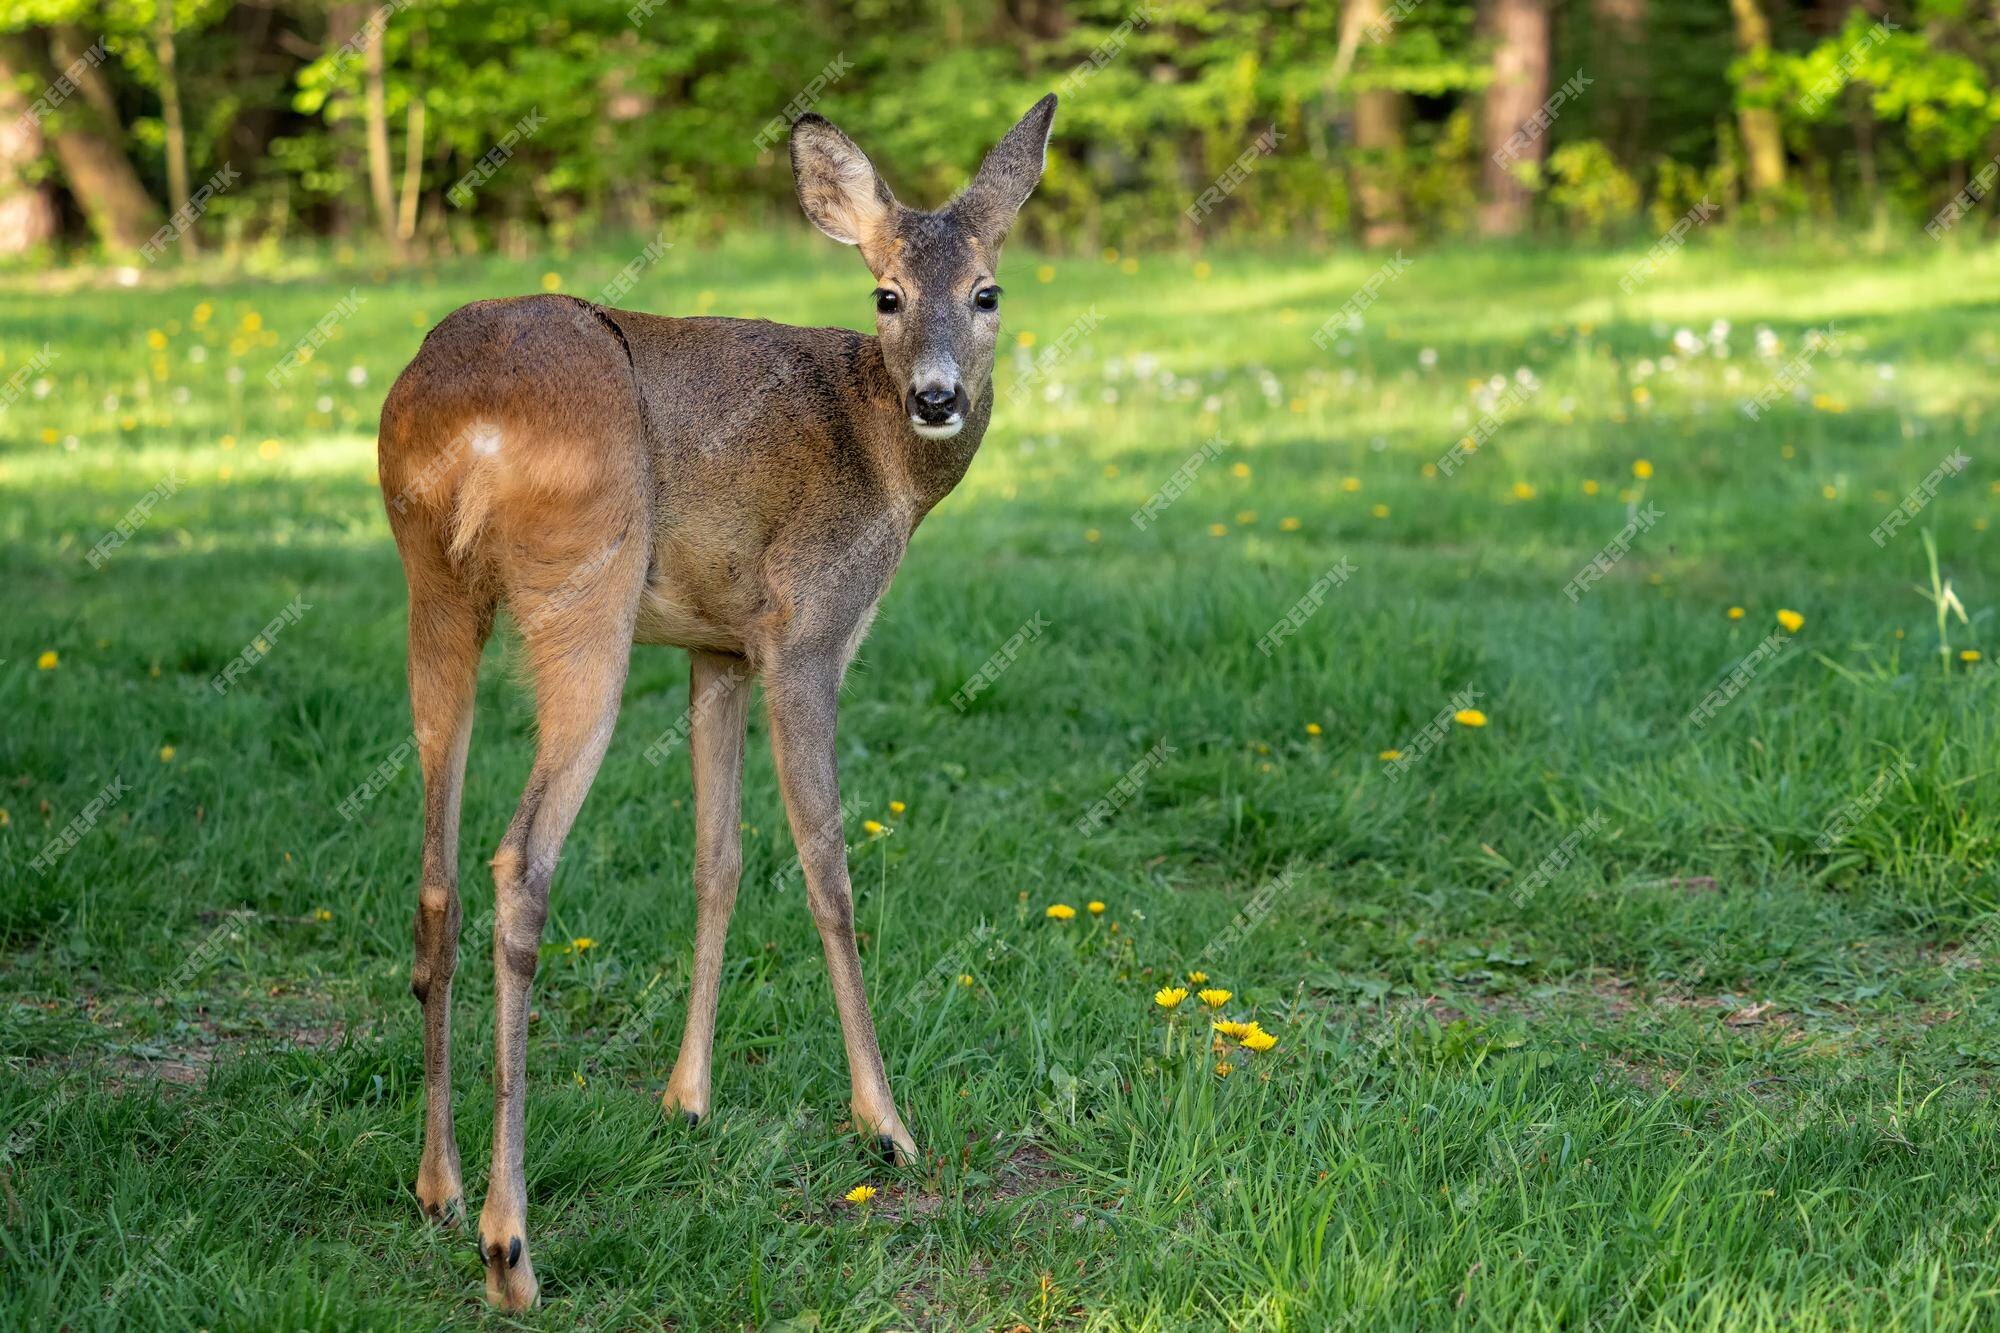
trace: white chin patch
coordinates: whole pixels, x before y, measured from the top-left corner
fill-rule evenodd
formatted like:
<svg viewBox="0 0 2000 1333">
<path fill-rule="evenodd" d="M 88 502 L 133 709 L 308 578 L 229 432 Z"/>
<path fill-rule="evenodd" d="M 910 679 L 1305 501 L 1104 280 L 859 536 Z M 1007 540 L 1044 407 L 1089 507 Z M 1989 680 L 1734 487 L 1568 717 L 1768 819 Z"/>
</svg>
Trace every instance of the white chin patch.
<svg viewBox="0 0 2000 1333">
<path fill-rule="evenodd" d="M 945 440 L 955 436 L 962 430 L 963 420 L 959 414 L 954 413 L 946 422 L 938 424 L 926 423 L 915 417 L 908 418 L 912 429 L 921 438 L 931 440 Z"/>
</svg>

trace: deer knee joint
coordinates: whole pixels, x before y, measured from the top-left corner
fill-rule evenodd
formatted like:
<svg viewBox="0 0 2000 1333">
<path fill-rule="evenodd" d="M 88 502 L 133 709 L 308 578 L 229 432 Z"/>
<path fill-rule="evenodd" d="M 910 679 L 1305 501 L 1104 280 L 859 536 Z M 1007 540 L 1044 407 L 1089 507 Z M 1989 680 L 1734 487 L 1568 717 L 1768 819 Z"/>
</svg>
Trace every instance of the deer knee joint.
<svg viewBox="0 0 2000 1333">
<path fill-rule="evenodd" d="M 724 900 L 733 902 L 740 880 L 742 862 L 740 850 L 733 848 L 707 856 L 697 853 L 694 875 L 697 894 L 703 899 L 713 901 Z"/>
<path fill-rule="evenodd" d="M 433 986 L 441 983 L 448 985 L 455 971 L 457 948 L 461 924 L 461 908 L 455 884 L 430 881 L 422 884 L 414 925 L 414 957 L 411 980 L 411 992 L 420 1003 L 426 1002 Z"/>
</svg>

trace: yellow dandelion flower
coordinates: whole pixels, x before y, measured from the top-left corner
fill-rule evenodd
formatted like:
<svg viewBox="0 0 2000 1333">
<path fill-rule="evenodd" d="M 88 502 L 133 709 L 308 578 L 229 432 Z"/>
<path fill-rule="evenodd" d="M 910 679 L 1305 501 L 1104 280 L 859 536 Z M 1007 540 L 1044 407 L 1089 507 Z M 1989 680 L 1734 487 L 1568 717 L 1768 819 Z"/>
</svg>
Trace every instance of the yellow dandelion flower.
<svg viewBox="0 0 2000 1333">
<path fill-rule="evenodd" d="M 1208 279 L 1212 273 L 1212 267 L 1209 262 L 1204 260 L 1196 262 L 1192 269 L 1193 276 L 1198 282 Z"/>
<path fill-rule="evenodd" d="M 1154 998 L 1157 1005 L 1170 1011 L 1178 1007 L 1188 997 L 1188 991 L 1181 987 L 1164 987 L 1156 992 Z"/>
<path fill-rule="evenodd" d="M 1088 528 L 1084 534 L 1086 542 L 1094 544 L 1101 540 L 1101 533 L 1099 529 L 1093 528 Z"/>
<path fill-rule="evenodd" d="M 863 1184 L 855 1187 L 846 1193 L 843 1197 L 846 1202 L 859 1206 L 868 1204 L 877 1196 L 877 1190 L 873 1185 Z"/>
<path fill-rule="evenodd" d="M 595 947 L 597 942 L 591 937 L 576 937 L 571 940 L 571 950 L 579 954 Z"/>
<path fill-rule="evenodd" d="M 554 272 L 548 272 L 542 275 L 541 284 L 544 291 L 553 292 L 559 290 L 562 284 L 562 280 L 559 274 Z"/>
<path fill-rule="evenodd" d="M 1212 1022 L 1212 1030 L 1224 1036 L 1232 1038 L 1240 1038 L 1250 1030 L 1250 1025 L 1241 1022 L 1228 1020 L 1217 1020 Z"/>
<path fill-rule="evenodd" d="M 260 458 L 271 459 L 279 455 L 281 447 L 278 441 L 274 439 L 266 439 L 259 444 L 258 451 Z"/>
<path fill-rule="evenodd" d="M 1253 1029 L 1241 1037 L 1241 1044 L 1256 1053 L 1266 1053 L 1277 1045 L 1277 1037 L 1252 1025 Z"/>
<path fill-rule="evenodd" d="M 1343 492 L 1356 493 L 1362 489 L 1362 483 L 1358 477 L 1349 476 L 1343 479 L 1341 484 Z"/>
<path fill-rule="evenodd" d="M 1594 496 L 1600 493 L 1600 485 L 1595 479 L 1586 479 L 1582 484 L 1583 493 L 1588 496 Z"/>
<path fill-rule="evenodd" d="M 1394 761 L 1399 760 L 1403 757 L 1403 753 L 1400 749 L 1390 748 L 1379 752 L 1378 759 L 1385 761 Z"/>
<path fill-rule="evenodd" d="M 45 671 L 54 669 L 58 666 L 59 658 L 57 652 L 53 650 L 43 651 L 37 659 L 37 668 Z"/>
<path fill-rule="evenodd" d="M 1305 729 L 1308 735 L 1317 737 L 1323 734 L 1323 729 L 1321 725 L 1316 722 L 1309 722 Z"/>
<path fill-rule="evenodd" d="M 1187 975 L 1189 982 L 1196 985 L 1200 985 L 1206 983 L 1209 979 L 1208 975 L 1205 971 L 1195 970 L 1189 972 Z"/>
<path fill-rule="evenodd" d="M 1804 620 L 1803 615 L 1791 609 L 1780 609 L 1776 616 L 1777 621 L 1787 632 L 1795 633 L 1802 627 Z"/>
<path fill-rule="evenodd" d="M 167 334 L 158 329 L 153 329 L 148 332 L 146 339 L 147 346 L 153 350 L 163 350 L 168 344 Z"/>
<path fill-rule="evenodd" d="M 1822 485 L 1822 494 L 1824 499 L 1831 501 L 1838 497 L 1838 490 L 1836 486 L 1830 483 Z"/>
<path fill-rule="evenodd" d="M 1514 484 L 1512 488 L 1512 493 L 1516 499 L 1525 500 L 1532 499 L 1536 493 L 1535 487 L 1530 483 L 1522 481 Z"/>
<path fill-rule="evenodd" d="M 1232 465 L 1231 470 L 1232 475 L 1240 479 L 1248 479 L 1252 474 L 1252 468 L 1246 463 L 1240 461 Z"/>
<path fill-rule="evenodd" d="M 876 820 L 870 819 L 863 822 L 863 830 L 870 838 L 880 838 L 886 831 L 886 826 Z"/>
<path fill-rule="evenodd" d="M 173 761 L 176 753 L 176 748 L 171 745 L 165 745 L 160 748 L 159 753 L 159 758 L 162 763 L 169 763 Z"/>
<path fill-rule="evenodd" d="M 1303 524 L 1299 518 L 1291 516 L 1282 517 L 1279 525 L 1281 531 L 1292 532 L 1300 530 Z"/>
<path fill-rule="evenodd" d="M 1235 522 L 1241 526 L 1255 525 L 1257 519 L 1256 510 L 1239 510 L 1235 515 Z"/>
<path fill-rule="evenodd" d="M 1980 651 L 1975 649 L 1966 649 L 1960 652 L 1960 659 L 1967 663 L 1975 663 L 1981 660 L 1982 655 Z"/>
<path fill-rule="evenodd" d="M 1046 283 L 1052 282 L 1056 275 L 1056 270 L 1052 265 L 1044 264 L 1037 268 L 1036 275 L 1039 282 Z"/>
<path fill-rule="evenodd" d="M 573 1072 L 573 1080 L 578 1088 L 587 1088 L 587 1080 L 584 1074 L 579 1070 Z"/>
<path fill-rule="evenodd" d="M 8 811 L 4 808 L 0 808 L 0 828 L 7 827 L 11 821 L 11 817 Z"/>
<path fill-rule="evenodd" d="M 1485 726 L 1487 722 L 1487 717 L 1481 710 L 1473 709 L 1463 709 L 1454 713 L 1454 721 L 1463 726 L 1474 728 L 1479 728 Z"/>
<path fill-rule="evenodd" d="M 900 815 L 906 812 L 907 807 L 905 803 L 899 800 L 893 800 L 889 802 L 889 811 L 894 815 Z"/>
<path fill-rule="evenodd" d="M 1650 461 L 1642 458 L 1634 462 L 1632 466 L 1633 475 L 1640 480 L 1646 480 L 1652 478 L 1654 474 L 1654 467 Z"/>
<path fill-rule="evenodd" d="M 1205 1005 L 1212 1009 L 1216 1009 L 1227 1003 L 1232 997 L 1232 992 L 1226 989 L 1218 988 L 1207 988 L 1200 991 L 1197 998 Z"/>
<path fill-rule="evenodd" d="M 1091 900 L 1087 905 L 1087 911 L 1093 915 L 1102 915 L 1106 910 L 1106 906 L 1102 901 L 1096 900 Z"/>
<path fill-rule="evenodd" d="M 1216 1062 L 1214 1072 L 1218 1078 L 1226 1078 L 1234 1071 L 1234 1066 L 1229 1062 L 1225 1060 Z"/>
<path fill-rule="evenodd" d="M 1022 348 L 1031 348 L 1036 345 L 1037 337 L 1032 330 L 1021 330 L 1016 337 L 1016 345 Z"/>
<path fill-rule="evenodd" d="M 1121 271 L 1127 275 L 1135 274 L 1139 271 L 1140 265 L 1137 257 L 1127 257 L 1120 264 Z"/>
<path fill-rule="evenodd" d="M 1378 503 L 1372 507 L 1371 512 L 1374 518 L 1381 519 L 1388 517 L 1391 511 L 1389 506 L 1385 503 Z"/>
<path fill-rule="evenodd" d="M 1731 606 L 1727 612 L 1728 618 L 1732 620 L 1739 620 L 1743 619 L 1746 613 L 1742 606 Z"/>
<path fill-rule="evenodd" d="M 333 914 L 331 910 L 323 907 L 315 910 L 313 914 L 314 920 L 321 923 L 331 922 L 333 919 Z"/>
<path fill-rule="evenodd" d="M 1226 525 L 1219 522 L 1209 524 L 1208 532 L 1213 537 L 1222 537 L 1226 535 L 1228 530 Z"/>
<path fill-rule="evenodd" d="M 1056 903 L 1048 906 L 1045 910 L 1045 916 L 1050 919 L 1061 921 L 1068 921 L 1076 917 L 1076 909 L 1072 906 L 1062 903 Z"/>
</svg>

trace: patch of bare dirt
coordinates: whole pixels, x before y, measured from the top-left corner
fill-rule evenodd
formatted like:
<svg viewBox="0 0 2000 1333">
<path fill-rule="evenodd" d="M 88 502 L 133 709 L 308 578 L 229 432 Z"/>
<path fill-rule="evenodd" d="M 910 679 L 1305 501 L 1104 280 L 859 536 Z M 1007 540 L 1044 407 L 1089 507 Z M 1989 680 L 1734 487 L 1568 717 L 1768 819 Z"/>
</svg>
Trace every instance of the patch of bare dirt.
<svg viewBox="0 0 2000 1333">
<path fill-rule="evenodd" d="M 982 1189 L 965 1191 L 966 1203 L 975 1206 L 1002 1204 L 1017 1200 L 1055 1194 L 1069 1186 L 1073 1181 L 1043 1149 L 1033 1143 L 1023 1142 L 1018 1144 L 996 1168 L 993 1182 Z M 947 1202 L 946 1197 L 934 1189 L 918 1188 L 899 1191 L 890 1196 L 894 1216 L 898 1221 L 926 1217 L 939 1211 Z M 878 1212 L 890 1212 L 877 1202 Z"/>
</svg>

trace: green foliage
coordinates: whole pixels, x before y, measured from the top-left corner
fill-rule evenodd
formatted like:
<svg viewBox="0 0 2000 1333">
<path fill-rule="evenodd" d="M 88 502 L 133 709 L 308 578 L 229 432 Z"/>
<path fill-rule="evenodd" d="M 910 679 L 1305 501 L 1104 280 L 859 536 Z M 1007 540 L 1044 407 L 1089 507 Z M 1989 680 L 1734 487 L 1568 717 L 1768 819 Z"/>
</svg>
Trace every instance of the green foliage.
<svg viewBox="0 0 2000 1333">
<path fill-rule="evenodd" d="M 794 0 L 558 0 L 529 7 L 504 0 L 430 0 L 393 11 L 385 36 L 385 126 L 397 189 L 414 148 L 420 236 L 431 250 L 519 249 L 538 233 L 565 247 L 601 229 L 670 227 L 688 236 L 793 217 L 783 143 L 786 120 L 811 106 L 838 121 L 868 149 L 909 202 L 934 205 L 958 190 L 991 140 L 1044 91 L 1063 94 L 1047 181 L 1023 235 L 1046 248 L 1074 251 L 1292 238 L 1332 242 L 1358 229 L 1350 191 L 1357 166 L 1381 167 L 1418 234 L 1453 236 L 1474 226 L 1486 146 L 1479 114 L 1496 51 L 1468 0 L 1423 0 L 1360 37 L 1342 74 L 1341 7 L 1333 0 L 1066 0 L 1025 9 L 991 0 L 883 0 L 799 10 Z M 1737 53 L 1727 5 L 1705 0 L 1655 0 L 1633 7 L 1633 29 L 1590 0 L 1554 0 L 1553 78 L 1581 70 L 1593 81 L 1539 137 L 1543 225 L 1570 235 L 1608 235 L 1637 210 L 1676 217 L 1690 195 L 1718 191 L 1740 204 L 1736 114 L 1754 104 L 1783 117 L 1791 180 L 1772 208 L 1924 219 L 1991 155 L 2000 129 L 2000 29 L 1989 7 L 1958 0 L 1898 0 L 1879 15 L 1764 1 L 1774 46 L 1752 58 Z M 194 179 L 229 165 L 244 174 L 206 225 L 246 236 L 288 229 L 371 235 L 364 118 L 366 69 L 318 0 L 173 0 Z M 153 0 L 4 0 L 0 31 L 37 32 L 59 22 L 103 37 L 141 176 L 157 197 L 165 193 Z M 1356 96 L 1392 92 L 1399 126 L 1365 165 L 1353 143 Z M 1227 198 L 1195 220 L 1184 210 L 1223 179 Z M 498 152 L 506 159 L 468 194 L 453 189 Z"/>
<path fill-rule="evenodd" d="M 1637 213 L 1641 194 L 1637 183 L 1621 169 L 1607 147 L 1594 139 L 1563 144 L 1550 155 L 1546 170 L 1549 179 L 1548 200 L 1571 232 L 1598 239 Z"/>
</svg>

